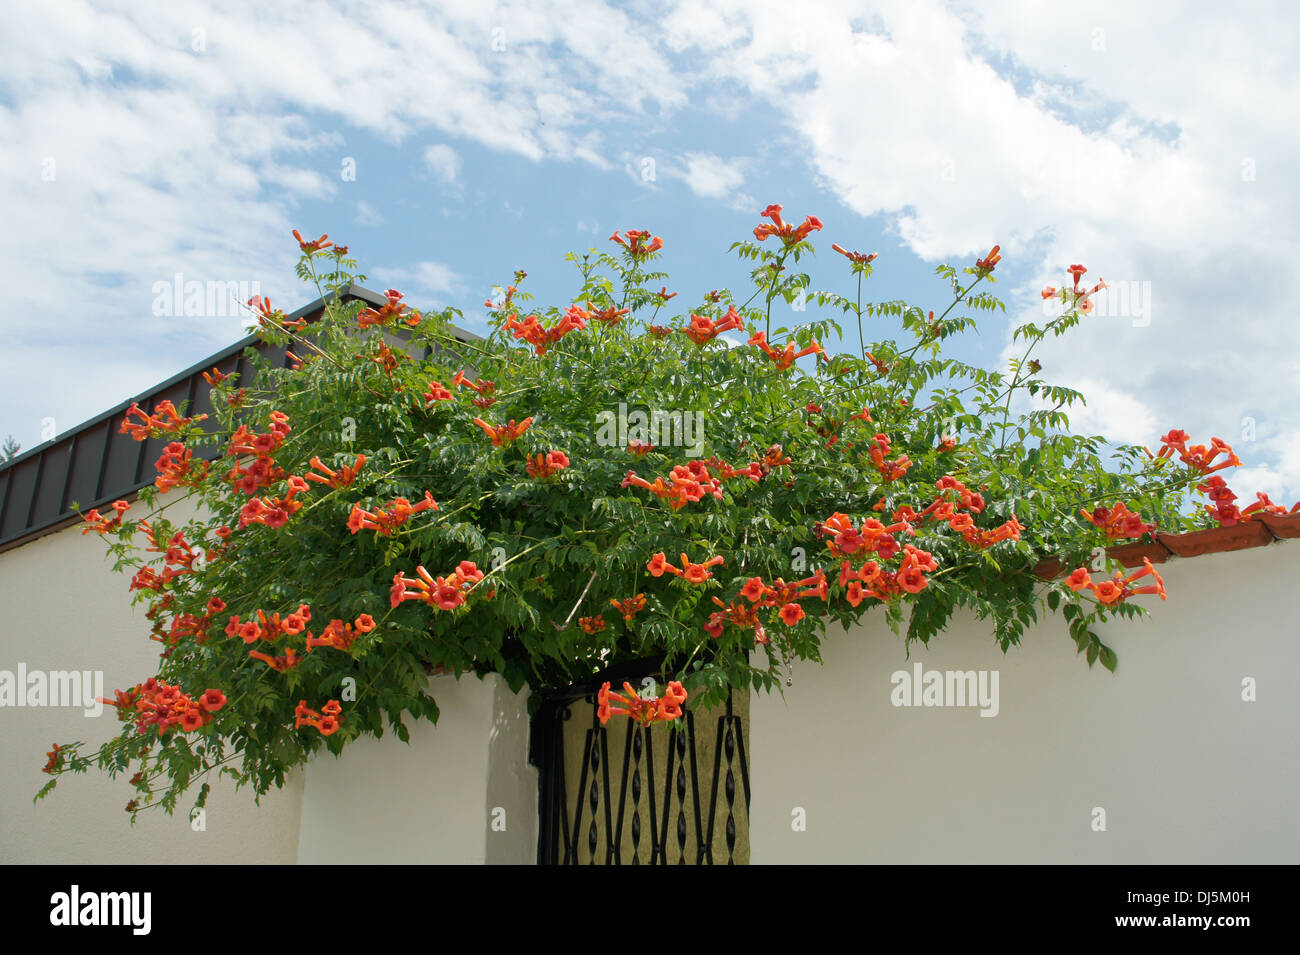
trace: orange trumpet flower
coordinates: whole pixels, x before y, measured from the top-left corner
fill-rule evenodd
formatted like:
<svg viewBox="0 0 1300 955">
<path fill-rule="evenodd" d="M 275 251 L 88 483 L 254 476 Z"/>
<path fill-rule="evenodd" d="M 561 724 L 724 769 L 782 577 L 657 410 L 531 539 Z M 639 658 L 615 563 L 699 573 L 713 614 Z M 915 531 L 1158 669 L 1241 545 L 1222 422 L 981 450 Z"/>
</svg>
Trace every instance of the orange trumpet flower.
<svg viewBox="0 0 1300 955">
<path fill-rule="evenodd" d="M 496 426 L 490 425 L 480 418 L 474 418 L 473 422 L 481 428 L 492 440 L 493 445 L 500 447 L 511 443 L 523 434 L 533 423 L 534 418 L 530 416 L 517 424 L 512 418 L 506 425 Z"/>
</svg>

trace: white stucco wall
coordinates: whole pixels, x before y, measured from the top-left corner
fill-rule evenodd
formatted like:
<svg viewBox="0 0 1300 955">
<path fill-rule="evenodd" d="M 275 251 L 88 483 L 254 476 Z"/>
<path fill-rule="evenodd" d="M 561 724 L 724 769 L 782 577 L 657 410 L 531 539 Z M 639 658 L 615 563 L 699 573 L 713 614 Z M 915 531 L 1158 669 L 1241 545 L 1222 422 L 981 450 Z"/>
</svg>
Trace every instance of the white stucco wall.
<svg viewBox="0 0 1300 955">
<path fill-rule="evenodd" d="M 1114 623 L 1103 635 L 1121 656 L 1117 675 L 1085 667 L 1057 618 L 1029 631 L 1022 646 L 1003 656 L 985 625 L 965 617 L 906 661 L 901 642 L 874 613 L 860 628 L 827 636 L 824 666 L 798 664 L 786 695 L 754 695 L 748 746 L 753 796 L 750 825 L 752 862 L 1014 862 L 1247 863 L 1300 861 L 1300 699 L 1290 682 L 1300 663 L 1293 581 L 1300 566 L 1300 542 L 1163 564 L 1170 601 L 1141 598 L 1155 613 L 1147 620 Z M 528 863 L 535 860 L 537 775 L 527 762 L 528 723 L 524 704 L 498 678 L 430 681 L 443 714 L 437 727 L 410 722 L 412 742 L 359 740 L 338 760 L 324 754 L 256 808 L 250 795 L 218 783 L 209 801 L 205 832 L 193 832 L 186 818 L 142 817 L 133 830 L 123 809 L 130 787 L 95 774 L 64 778 L 51 796 L 36 806 L 30 799 L 47 778 L 40 770 L 51 741 L 108 739 L 118 727 L 110 709 L 94 720 L 75 709 L 0 708 L 0 862 L 403 862 Z M 100 542 L 71 528 L 0 555 L 0 669 L 103 670 L 106 690 L 131 685 L 155 669 L 156 649 L 142 615 L 131 610 L 124 577 L 111 573 Z M 890 674 L 920 661 L 926 670 L 998 670 L 1000 713 L 985 719 L 973 708 L 894 707 Z M 1258 683 L 1257 702 L 1242 702 L 1244 677 Z M 1091 829 L 1097 806 L 1106 810 L 1106 832 Z M 796 806 L 806 813 L 806 831 L 791 830 Z M 496 809 L 504 810 L 504 831 L 491 827 Z"/>
<path fill-rule="evenodd" d="M 1086 668 L 1058 617 L 1035 628 L 1005 657 L 991 639 L 991 628 L 968 617 L 905 660 L 902 643 L 874 613 L 863 627 L 827 636 L 823 666 L 798 664 L 784 696 L 755 695 L 751 710 L 751 851 L 754 864 L 814 862 L 949 863 L 1300 863 L 1300 698 L 1294 685 L 1300 659 L 1295 579 L 1300 567 L 1300 541 L 1162 564 L 1170 600 L 1136 597 L 1154 610 L 1150 619 L 1109 624 L 1101 635 L 1120 655 L 1117 674 Z M 999 670 L 1000 715 L 984 719 L 973 709 L 892 706 L 891 673 L 920 661 L 927 670 Z M 1242 702 L 1242 679 L 1257 680 L 1258 701 Z M 1106 810 L 1106 832 L 1091 829 L 1095 806 Z M 791 828 L 796 806 L 806 812 L 806 832 Z"/>
<path fill-rule="evenodd" d="M 51 743 L 81 739 L 94 746 L 115 736 L 119 726 L 111 706 L 92 719 L 79 708 L 0 707 L 0 863 L 147 863 L 165 859 L 199 863 L 402 862 L 530 863 L 536 859 L 537 774 L 527 763 L 528 725 L 524 696 L 516 696 L 495 676 L 482 681 L 470 676 L 459 681 L 439 676 L 430 682 L 442 711 L 437 728 L 410 720 L 410 746 L 393 737 L 355 742 L 338 761 L 325 753 L 256 805 L 249 790 L 235 791 L 228 780 L 213 780 L 202 831 L 194 831 L 186 814 L 193 800 L 183 796 L 175 818 L 153 811 L 141 815 L 133 828 L 123 806 L 135 795 L 123 777 L 113 781 L 98 773 L 62 777 L 54 792 L 34 806 L 32 796 L 50 778 L 40 771 Z M 101 539 L 74 526 L 0 554 L 0 669 L 103 671 L 103 696 L 156 673 L 158 644 L 150 640 L 143 607 L 131 608 L 127 576 L 113 573 Z M 187 520 L 184 504 L 172 504 L 169 518 Z M 311 797 L 303 803 L 308 779 Z"/>
<path fill-rule="evenodd" d="M 319 754 L 309 763 L 302 811 L 299 862 L 314 864 L 397 863 L 528 863 L 536 861 L 537 776 L 527 763 L 528 726 L 523 697 L 512 694 L 498 676 L 483 679 L 432 677 L 429 688 L 441 711 L 437 725 L 408 719 L 409 744 L 388 733 L 381 740 L 367 738 L 353 741 L 340 758 Z"/>
<path fill-rule="evenodd" d="M 205 831 L 193 831 L 187 814 L 193 800 L 184 795 L 173 818 L 153 809 L 141 815 L 133 828 L 124 807 L 135 793 L 122 776 L 113 782 L 99 772 L 62 776 L 55 790 L 35 806 L 31 797 L 50 778 L 41 771 L 50 744 L 82 739 L 92 746 L 114 737 L 120 726 L 110 706 L 98 718 L 87 718 L 81 709 L 0 707 L 0 863 L 291 863 L 296 859 L 302 774 L 293 777 L 283 791 L 269 793 L 258 808 L 249 789 L 236 792 L 228 780 L 214 781 L 205 812 Z M 71 527 L 0 554 L 0 669 L 15 672 L 21 661 L 31 670 L 103 670 L 105 696 L 156 673 L 158 644 L 150 640 L 143 607 L 132 609 L 128 593 L 129 577 L 113 573 L 102 540 Z"/>
</svg>

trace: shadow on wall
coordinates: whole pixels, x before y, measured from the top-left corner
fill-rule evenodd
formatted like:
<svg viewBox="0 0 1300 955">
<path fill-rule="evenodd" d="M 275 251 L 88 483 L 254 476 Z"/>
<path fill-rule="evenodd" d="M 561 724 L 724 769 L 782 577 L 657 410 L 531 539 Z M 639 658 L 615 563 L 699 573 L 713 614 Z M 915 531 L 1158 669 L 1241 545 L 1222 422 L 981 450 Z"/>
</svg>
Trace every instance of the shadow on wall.
<svg viewBox="0 0 1300 955">
<path fill-rule="evenodd" d="M 439 676 L 431 678 L 430 691 L 441 710 L 437 726 L 411 720 L 409 744 L 388 733 L 381 739 L 361 739 L 351 742 L 341 757 L 317 756 L 309 763 L 302 811 L 298 861 L 304 864 L 534 863 L 536 856 L 536 773 L 527 763 L 528 725 L 525 697 L 516 697 L 498 676 L 484 678 Z"/>
<path fill-rule="evenodd" d="M 489 864 L 534 864 L 537 858 L 538 810 L 538 771 L 528 763 L 529 735 L 530 724 L 527 709 L 527 688 L 518 694 L 512 693 L 504 680 L 494 678 L 493 718 L 488 747 L 488 774 L 486 792 L 488 825 L 485 861 Z"/>
</svg>

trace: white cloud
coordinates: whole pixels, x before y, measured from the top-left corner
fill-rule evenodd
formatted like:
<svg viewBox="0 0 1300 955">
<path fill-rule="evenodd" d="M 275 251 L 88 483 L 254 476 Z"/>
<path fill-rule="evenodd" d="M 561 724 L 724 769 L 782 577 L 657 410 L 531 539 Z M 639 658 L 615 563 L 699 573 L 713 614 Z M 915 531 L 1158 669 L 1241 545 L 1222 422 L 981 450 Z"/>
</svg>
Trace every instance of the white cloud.
<svg viewBox="0 0 1300 955">
<path fill-rule="evenodd" d="M 153 385 L 166 373 L 190 365 L 241 336 L 238 317 L 166 319 L 150 314 L 152 284 L 180 273 L 207 281 L 263 281 L 263 293 L 290 308 L 313 295 L 290 278 L 296 254 L 289 231 L 321 232 L 330 226 L 302 214 L 303 201 L 336 198 L 348 149 L 340 128 L 396 144 L 419 132 L 531 158 L 606 164 L 602 126 L 591 118 L 668 112 L 685 104 L 684 83 L 675 78 L 655 38 L 635 28 L 628 14 L 589 0 L 523 4 L 463 2 L 420 8 L 388 0 L 280 4 L 272 17 L 254 0 L 142 2 L 108 7 L 70 0 L 57 6 L 0 4 L 0 54 L 6 66 L 0 105 L 0 202 L 10 226 L 0 233 L 0 258 L 15 281 L 0 316 L 6 346 L 0 350 L 0 429 L 12 430 L 28 448 L 38 442 L 41 418 L 53 416 L 65 428 Z M 420 266 L 412 277 L 444 295 L 449 275 Z M 494 28 L 504 25 L 505 50 L 494 49 Z M 52 375 L 79 387 L 50 387 Z"/>
<path fill-rule="evenodd" d="M 682 158 L 684 168 L 673 173 L 685 181 L 693 193 L 704 198 L 725 199 L 732 195 L 744 183 L 743 160 L 725 160 L 712 153 L 687 153 Z"/>
<path fill-rule="evenodd" d="M 736 192 L 728 202 L 728 207 L 734 211 L 753 214 L 757 211 L 762 209 L 763 205 L 750 194 L 742 192 Z"/>
<path fill-rule="evenodd" d="M 1278 117 L 1290 114 L 1300 69 L 1290 50 L 1298 20 L 1295 9 L 1279 3 L 1242 15 L 1169 3 L 1041 5 L 1002 2 L 956 5 L 910 0 L 872 4 L 873 16 L 847 1 L 795 7 L 775 0 L 680 3 L 665 23 L 668 45 L 701 62 L 712 86 L 745 90 L 777 110 L 825 187 L 861 216 L 884 215 L 903 241 L 923 258 L 970 261 L 999 241 L 1008 267 L 1030 277 L 1008 303 L 1013 323 L 1040 316 L 1037 289 L 1063 283 L 1066 265 L 1082 261 L 1097 275 L 1151 283 L 1153 308 L 1149 325 L 1116 318 L 1086 320 L 1076 334 L 1043 345 L 1038 355 L 1057 381 L 1090 388 L 1091 407 L 1081 419 L 1118 437 L 1153 442 L 1168 426 L 1188 429 L 1197 440 L 1234 430 L 1247 410 L 1268 408 L 1272 425 L 1289 436 L 1300 432 L 1300 382 L 1281 342 L 1289 274 L 1300 255 L 1300 185 L 1283 171 L 1300 166 L 1300 141 Z M 1276 457 L 1278 450 L 1262 442 L 1242 450 Z M 1288 475 L 1288 495 L 1300 497 L 1300 482 Z"/>
<path fill-rule="evenodd" d="M 1117 388 L 1108 380 L 1092 378 L 1075 381 L 1071 384 L 1085 395 L 1087 404 L 1062 409 L 1069 417 L 1072 432 L 1092 435 L 1101 434 L 1118 443 L 1157 446 L 1156 438 L 1164 432 L 1155 413 L 1134 390 Z"/>
<path fill-rule="evenodd" d="M 405 294 L 408 299 L 424 296 L 435 298 L 434 304 L 441 304 L 445 297 L 462 293 L 466 290 L 465 280 L 448 265 L 433 261 L 422 261 L 408 268 L 377 269 L 370 273 L 372 280 L 369 284 L 395 288 Z"/>
<path fill-rule="evenodd" d="M 1238 493 L 1238 499 L 1233 502 L 1238 508 L 1244 508 L 1256 502 L 1256 493 L 1263 492 L 1276 504 L 1284 504 L 1289 507 L 1292 501 L 1286 497 L 1288 486 L 1296 486 L 1272 468 L 1266 466 L 1253 468 L 1243 467 L 1235 469 L 1226 469 L 1222 474 L 1232 487 L 1244 489 Z"/>
<path fill-rule="evenodd" d="M 0 110 L 0 201 L 11 227 L 0 233 L 0 258 L 17 277 L 3 311 L 0 417 L 30 447 L 45 415 L 71 424 L 155 383 L 165 359 L 179 369 L 235 338 L 238 319 L 162 319 L 149 314 L 151 284 L 176 273 L 225 281 L 260 280 L 275 301 L 299 305 L 304 290 L 285 280 L 296 251 L 286 240 L 309 200 L 337 196 L 345 128 L 395 144 L 418 134 L 530 158 L 625 167 L 634 182 L 658 190 L 657 178 L 678 173 L 696 195 L 743 207 L 747 166 L 698 147 L 678 163 L 670 117 L 693 99 L 727 120 L 759 112 L 780 119 L 760 135 L 806 157 L 818 184 L 862 217 L 879 215 L 918 256 L 970 261 L 997 241 L 1018 280 L 1008 303 L 1013 321 L 1039 315 L 1038 287 L 1062 284 L 1066 265 L 1084 261 L 1096 276 L 1152 283 L 1150 323 L 1094 315 L 1074 335 L 1039 349 L 1048 376 L 1089 392 L 1085 421 L 1121 439 L 1151 443 L 1168 427 L 1185 427 L 1197 439 L 1237 433 L 1243 415 L 1260 417 L 1261 438 L 1240 448 L 1250 481 L 1284 480 L 1289 498 L 1300 494 L 1300 376 L 1290 339 L 1290 276 L 1300 255 L 1300 142 L 1286 122 L 1300 84 L 1295 8 L 1278 2 L 1242 12 L 1169 3 L 1041 5 L 894 0 L 868 5 L 842 0 L 798 6 L 776 0 L 684 0 L 654 21 L 590 0 L 527 3 L 449 2 L 425 9 L 394 2 L 286 2 L 271 20 L 254 1 L 141 3 L 108 9 L 70 0 L 56 6 L 0 4 L 0 51 L 7 75 Z M 610 120 L 631 116 L 663 138 L 654 178 L 646 179 L 639 147 L 605 139 Z M 439 263 L 419 263 L 403 273 L 430 294 L 451 295 L 459 278 Z M 434 174 L 456 183 L 465 175 L 451 146 L 435 146 Z M 87 388 L 50 390 L 50 368 Z M 138 341 L 166 356 L 140 361 Z"/>
<path fill-rule="evenodd" d="M 355 221 L 358 226 L 375 227 L 382 225 L 387 221 L 381 212 L 369 202 L 362 200 L 357 203 Z"/>
<path fill-rule="evenodd" d="M 459 157 L 451 147 L 443 144 L 429 146 L 424 152 L 423 157 L 426 167 L 444 183 L 453 183 L 457 178 L 460 165 Z"/>
</svg>

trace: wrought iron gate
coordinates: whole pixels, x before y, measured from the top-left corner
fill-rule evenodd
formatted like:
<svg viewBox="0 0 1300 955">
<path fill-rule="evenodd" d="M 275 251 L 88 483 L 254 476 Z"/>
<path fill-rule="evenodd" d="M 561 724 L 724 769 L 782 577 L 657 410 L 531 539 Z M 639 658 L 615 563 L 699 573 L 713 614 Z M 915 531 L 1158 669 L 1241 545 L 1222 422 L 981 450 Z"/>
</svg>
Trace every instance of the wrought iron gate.
<svg viewBox="0 0 1300 955">
<path fill-rule="evenodd" d="M 605 679 L 618 687 L 624 679 L 636 684 L 646 671 L 644 666 L 635 671 L 608 672 L 592 682 L 549 695 L 532 720 L 532 761 L 539 769 L 539 864 L 747 864 L 749 859 L 749 817 L 750 789 L 746 747 L 749 694 L 733 692 L 724 707 L 697 712 L 687 703 L 682 720 L 646 728 L 618 716 L 602 727 L 596 714 L 596 692 Z"/>
</svg>

